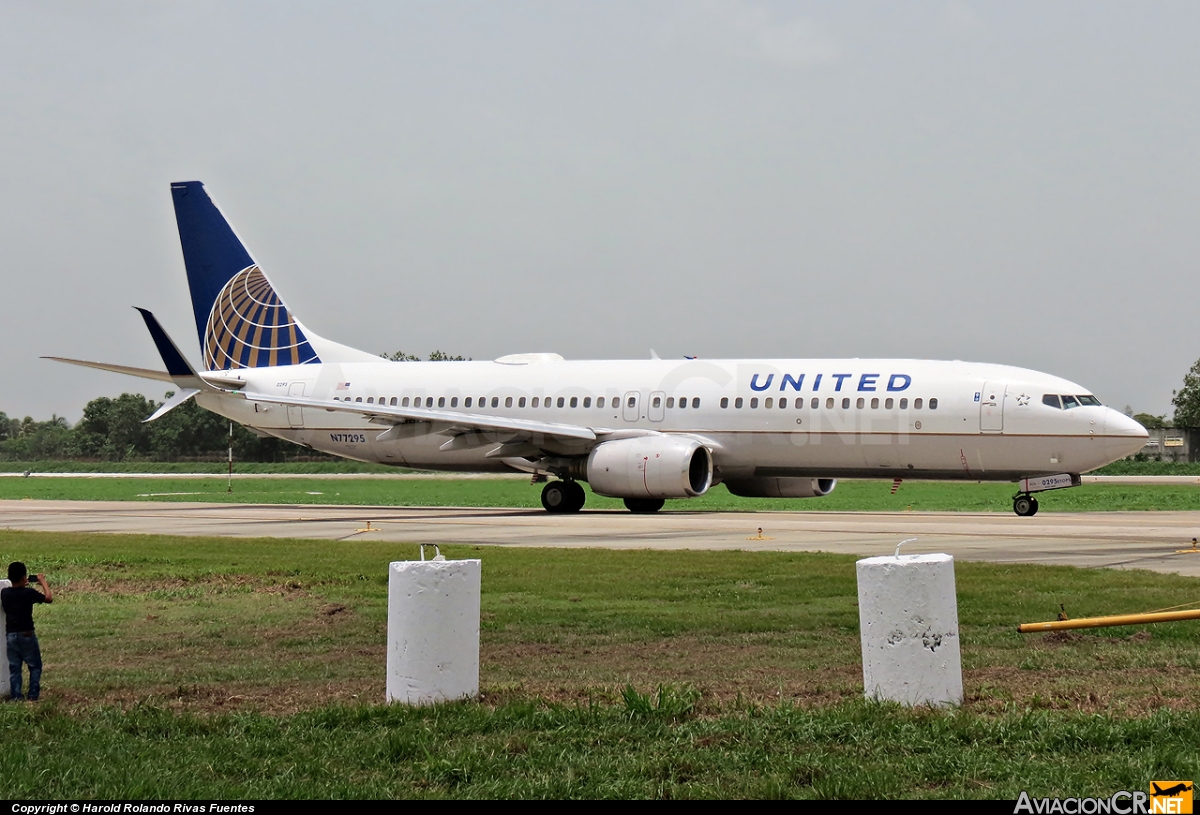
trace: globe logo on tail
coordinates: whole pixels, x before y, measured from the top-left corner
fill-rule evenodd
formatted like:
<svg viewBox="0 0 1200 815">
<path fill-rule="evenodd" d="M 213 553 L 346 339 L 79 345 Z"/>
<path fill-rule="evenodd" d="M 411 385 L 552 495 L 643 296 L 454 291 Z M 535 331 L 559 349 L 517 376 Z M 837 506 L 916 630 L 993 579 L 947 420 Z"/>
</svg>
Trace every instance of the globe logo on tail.
<svg viewBox="0 0 1200 815">
<path fill-rule="evenodd" d="M 213 305 L 205 331 L 204 354 L 206 369 L 221 370 L 316 363 L 321 362 L 303 332 L 258 265 L 246 268 L 232 277 L 221 290 Z"/>
</svg>

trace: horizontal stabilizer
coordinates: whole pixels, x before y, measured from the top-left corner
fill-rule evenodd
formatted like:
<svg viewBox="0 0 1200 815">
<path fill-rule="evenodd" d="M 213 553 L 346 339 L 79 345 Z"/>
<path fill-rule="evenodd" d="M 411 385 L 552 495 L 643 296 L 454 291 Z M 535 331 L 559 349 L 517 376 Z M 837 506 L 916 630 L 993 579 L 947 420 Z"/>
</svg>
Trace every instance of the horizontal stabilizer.
<svg viewBox="0 0 1200 815">
<path fill-rule="evenodd" d="M 173 382 L 172 376 L 167 372 L 128 366 L 52 356 L 44 356 L 40 358 L 111 372 L 145 379 L 149 379 L 167 382 Z"/>
<path fill-rule="evenodd" d="M 154 421 L 185 402 L 200 392 L 198 389 L 183 389 L 164 402 L 155 412 L 155 413 L 142 422 L 147 423 Z"/>
</svg>

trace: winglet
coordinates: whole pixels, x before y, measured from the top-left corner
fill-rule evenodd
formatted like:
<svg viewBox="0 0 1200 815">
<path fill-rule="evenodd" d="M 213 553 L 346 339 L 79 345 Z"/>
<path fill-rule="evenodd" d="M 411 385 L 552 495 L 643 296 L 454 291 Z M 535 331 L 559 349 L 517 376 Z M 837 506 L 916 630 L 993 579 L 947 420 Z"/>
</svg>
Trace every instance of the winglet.
<svg viewBox="0 0 1200 815">
<path fill-rule="evenodd" d="M 151 422 L 186 402 L 204 389 L 206 384 L 198 375 L 151 312 L 145 309 L 135 307 L 142 316 L 171 379 L 181 390 L 165 402 L 148 418 L 143 422 Z"/>
<path fill-rule="evenodd" d="M 151 335 L 168 373 L 176 383 L 186 387 L 177 380 L 181 378 L 198 378 L 196 372 L 187 361 L 152 313 L 148 310 L 135 307 L 142 316 Z"/>
</svg>

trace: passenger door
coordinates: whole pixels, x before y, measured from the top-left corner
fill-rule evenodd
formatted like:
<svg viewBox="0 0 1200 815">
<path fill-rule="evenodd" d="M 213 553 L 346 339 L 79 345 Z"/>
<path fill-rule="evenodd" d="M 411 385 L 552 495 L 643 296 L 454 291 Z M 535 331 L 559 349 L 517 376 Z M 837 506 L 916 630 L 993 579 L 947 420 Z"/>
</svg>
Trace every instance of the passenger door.
<svg viewBox="0 0 1200 815">
<path fill-rule="evenodd" d="M 986 433 L 998 433 L 1003 432 L 1003 410 L 1006 391 L 1006 383 L 988 381 L 984 385 L 980 400 L 980 431 Z"/>
<path fill-rule="evenodd" d="M 287 412 L 289 424 L 293 428 L 301 428 L 304 426 L 303 415 L 303 409 L 298 406 L 287 406 Z M 301 382 L 294 382 L 289 386 L 288 395 L 291 396 L 304 397 L 305 383 Z"/>
</svg>

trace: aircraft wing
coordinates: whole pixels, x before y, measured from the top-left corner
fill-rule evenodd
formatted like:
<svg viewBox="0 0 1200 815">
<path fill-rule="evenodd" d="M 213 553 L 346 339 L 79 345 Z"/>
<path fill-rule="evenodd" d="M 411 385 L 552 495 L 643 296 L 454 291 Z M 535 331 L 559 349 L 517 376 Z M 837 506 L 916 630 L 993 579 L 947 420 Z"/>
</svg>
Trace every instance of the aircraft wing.
<svg viewBox="0 0 1200 815">
<path fill-rule="evenodd" d="M 597 441 L 596 431 L 583 426 L 472 413 L 436 408 L 413 408 L 319 399 L 295 396 L 275 396 L 256 394 L 239 393 L 232 394 L 250 401 L 355 414 L 380 424 L 396 425 L 411 422 L 428 422 L 448 425 L 451 430 L 461 428 L 464 432 L 474 430 L 509 432 L 525 437 L 543 436 L 586 441 Z"/>
</svg>

